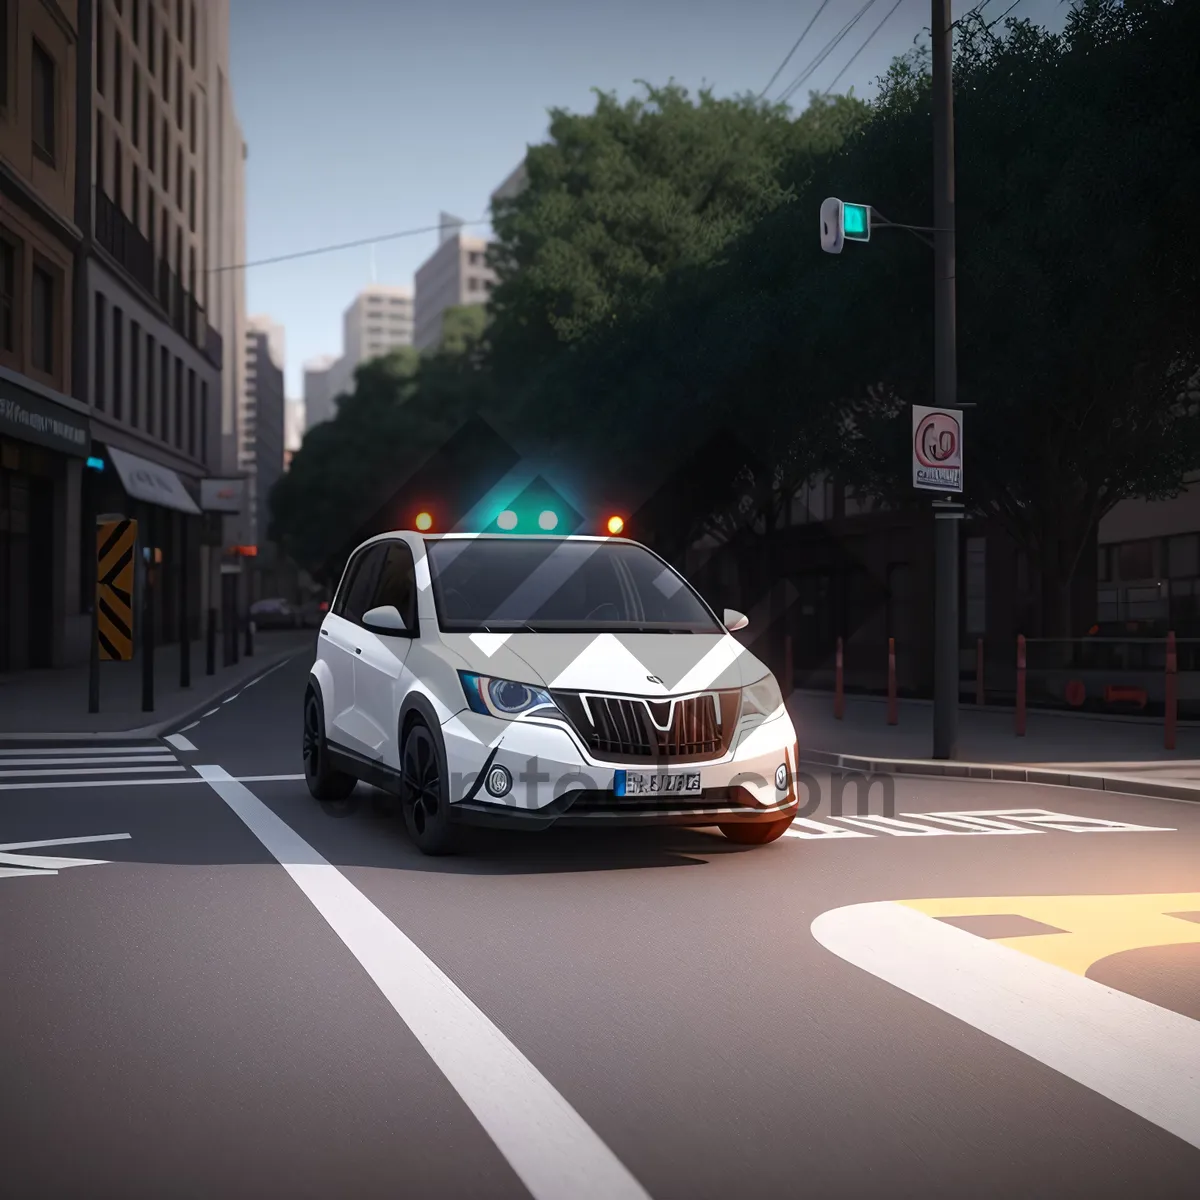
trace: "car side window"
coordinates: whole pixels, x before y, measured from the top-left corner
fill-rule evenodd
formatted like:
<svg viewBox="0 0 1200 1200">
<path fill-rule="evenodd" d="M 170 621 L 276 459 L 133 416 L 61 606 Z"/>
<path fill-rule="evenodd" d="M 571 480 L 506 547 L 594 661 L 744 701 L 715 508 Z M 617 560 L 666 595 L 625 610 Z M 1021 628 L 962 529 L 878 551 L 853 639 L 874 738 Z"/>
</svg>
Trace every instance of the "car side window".
<svg viewBox="0 0 1200 1200">
<path fill-rule="evenodd" d="M 388 544 L 384 561 L 369 608 L 391 605 L 397 609 L 403 619 L 408 630 L 415 631 L 417 624 L 415 566 L 411 550 L 404 542 L 393 542 Z"/>
<path fill-rule="evenodd" d="M 374 593 L 376 580 L 385 556 L 385 548 L 381 546 L 373 546 L 365 551 L 354 568 L 354 572 L 348 581 L 345 600 L 339 615 L 345 619 L 355 623 L 360 623 L 363 616 L 372 606 L 371 600 Z"/>
</svg>

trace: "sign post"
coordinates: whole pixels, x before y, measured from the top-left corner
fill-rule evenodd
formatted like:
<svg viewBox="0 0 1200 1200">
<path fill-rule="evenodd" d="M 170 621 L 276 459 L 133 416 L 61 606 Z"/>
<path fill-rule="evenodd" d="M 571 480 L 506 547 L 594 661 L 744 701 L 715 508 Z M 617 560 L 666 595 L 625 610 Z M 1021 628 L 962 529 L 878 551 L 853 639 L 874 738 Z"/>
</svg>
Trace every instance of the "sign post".
<svg viewBox="0 0 1200 1200">
<path fill-rule="evenodd" d="M 133 658 L 134 640 L 133 594 L 134 590 L 134 561 L 138 532 L 138 523 L 130 518 L 100 518 L 97 525 L 97 580 L 95 610 L 97 661 L 129 661 Z"/>
<path fill-rule="evenodd" d="M 916 490 L 940 493 L 946 498 L 933 500 L 936 531 L 935 540 L 934 759 L 955 759 L 957 752 L 960 675 L 959 650 L 959 522 L 964 516 L 964 506 L 953 498 L 963 492 L 963 457 L 962 410 L 914 405 L 912 416 L 912 483 Z"/>
</svg>

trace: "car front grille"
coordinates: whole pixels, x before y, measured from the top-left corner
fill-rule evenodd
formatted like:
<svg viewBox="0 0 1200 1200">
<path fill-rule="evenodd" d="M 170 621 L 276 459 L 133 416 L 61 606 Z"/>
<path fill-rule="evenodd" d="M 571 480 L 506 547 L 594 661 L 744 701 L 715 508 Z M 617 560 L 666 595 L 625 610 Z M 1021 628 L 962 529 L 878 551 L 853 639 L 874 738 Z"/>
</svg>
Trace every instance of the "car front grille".
<svg viewBox="0 0 1200 1200">
<path fill-rule="evenodd" d="M 722 757 L 727 751 L 737 719 L 740 696 L 736 690 L 726 690 L 670 699 L 631 697 L 575 692 L 552 692 L 552 697 L 596 758 L 614 762 L 639 762 L 665 760 L 676 762 L 699 761 Z"/>
</svg>

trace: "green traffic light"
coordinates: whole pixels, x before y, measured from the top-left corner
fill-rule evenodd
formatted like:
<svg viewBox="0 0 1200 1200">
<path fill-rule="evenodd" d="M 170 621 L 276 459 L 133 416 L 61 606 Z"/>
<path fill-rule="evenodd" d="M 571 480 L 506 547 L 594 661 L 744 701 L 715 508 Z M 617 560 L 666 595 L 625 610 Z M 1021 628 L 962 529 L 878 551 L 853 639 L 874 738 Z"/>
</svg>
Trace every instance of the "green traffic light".
<svg viewBox="0 0 1200 1200">
<path fill-rule="evenodd" d="M 850 240 L 869 240 L 870 232 L 870 211 L 868 206 L 857 204 L 843 204 L 843 231 L 844 237 Z"/>
</svg>

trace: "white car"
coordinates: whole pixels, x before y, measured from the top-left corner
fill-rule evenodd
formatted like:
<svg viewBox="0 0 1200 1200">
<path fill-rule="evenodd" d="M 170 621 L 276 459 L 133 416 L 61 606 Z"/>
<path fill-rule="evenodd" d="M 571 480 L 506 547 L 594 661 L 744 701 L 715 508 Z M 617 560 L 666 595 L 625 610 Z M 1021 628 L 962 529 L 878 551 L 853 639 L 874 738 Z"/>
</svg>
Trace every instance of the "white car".
<svg viewBox="0 0 1200 1200">
<path fill-rule="evenodd" d="M 775 677 L 730 634 L 748 620 L 730 609 L 721 621 L 680 574 L 643 545 L 623 538 L 449 534 L 433 536 L 402 530 L 364 542 L 351 557 L 320 633 L 304 704 L 304 769 L 309 790 L 320 801 L 344 800 L 360 780 L 399 794 L 406 827 L 418 847 L 427 854 L 449 853 L 464 822 L 536 829 L 556 824 L 597 826 L 666 824 L 717 827 L 734 843 L 765 844 L 783 835 L 797 813 L 798 741 Z"/>
</svg>

